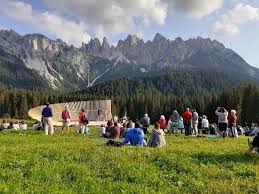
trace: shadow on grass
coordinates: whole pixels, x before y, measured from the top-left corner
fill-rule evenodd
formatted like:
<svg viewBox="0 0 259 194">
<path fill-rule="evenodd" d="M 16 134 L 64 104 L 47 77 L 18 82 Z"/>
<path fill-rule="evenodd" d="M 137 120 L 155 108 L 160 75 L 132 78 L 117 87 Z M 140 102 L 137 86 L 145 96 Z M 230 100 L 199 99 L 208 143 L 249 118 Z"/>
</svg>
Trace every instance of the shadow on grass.
<svg viewBox="0 0 259 194">
<path fill-rule="evenodd" d="M 225 153 L 221 154 L 209 153 L 199 153 L 201 154 L 196 154 L 192 155 L 192 158 L 197 160 L 199 164 L 205 164 L 203 165 L 210 164 L 214 164 L 219 165 L 232 163 L 247 164 L 255 164 L 259 161 L 259 157 L 255 156 L 252 156 L 246 153 Z"/>
</svg>

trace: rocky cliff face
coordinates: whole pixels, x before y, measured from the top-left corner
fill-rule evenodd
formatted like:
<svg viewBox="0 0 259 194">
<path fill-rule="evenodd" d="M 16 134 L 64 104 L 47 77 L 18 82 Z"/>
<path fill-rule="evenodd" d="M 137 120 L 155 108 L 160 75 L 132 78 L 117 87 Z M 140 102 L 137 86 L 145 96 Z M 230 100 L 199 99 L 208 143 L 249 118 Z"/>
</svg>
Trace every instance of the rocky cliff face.
<svg viewBox="0 0 259 194">
<path fill-rule="evenodd" d="M 0 49 L 20 59 L 25 67 L 38 73 L 40 79 L 45 80 L 49 86 L 55 89 L 69 88 L 73 89 L 91 86 L 97 83 L 122 77 L 141 76 L 166 72 L 193 69 L 215 69 L 227 72 L 248 76 L 252 78 L 259 78 L 259 70 L 250 66 L 238 55 L 233 51 L 227 48 L 222 44 L 214 40 L 204 39 L 200 37 L 185 41 L 180 38 L 171 41 L 160 34 L 156 34 L 153 40 L 145 42 L 135 35 L 130 35 L 124 40 L 119 40 L 116 47 L 110 46 L 106 38 L 103 39 L 102 44 L 98 38 L 92 39 L 88 44 L 82 44 L 81 48 L 76 48 L 68 45 L 61 40 L 51 40 L 42 35 L 34 34 L 22 36 L 13 31 L 0 30 Z"/>
</svg>

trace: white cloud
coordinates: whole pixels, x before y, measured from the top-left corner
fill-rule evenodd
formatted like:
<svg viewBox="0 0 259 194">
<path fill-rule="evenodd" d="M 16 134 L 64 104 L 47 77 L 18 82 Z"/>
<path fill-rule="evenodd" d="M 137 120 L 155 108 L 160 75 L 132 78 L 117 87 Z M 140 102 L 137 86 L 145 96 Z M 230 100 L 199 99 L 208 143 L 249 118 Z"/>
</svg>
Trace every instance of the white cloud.
<svg viewBox="0 0 259 194">
<path fill-rule="evenodd" d="M 79 18 L 83 18 L 84 22 L 88 24 L 98 36 L 109 35 L 114 35 L 127 32 L 129 33 L 133 32 L 136 25 L 135 20 L 138 19 L 143 20 L 144 25 L 143 28 L 147 27 L 152 22 L 160 25 L 164 24 L 167 14 L 167 4 L 161 0 L 97 0 L 99 1 L 93 0 L 44 0 L 47 4 L 56 8 L 56 9 L 61 10 L 66 14 L 70 14 Z"/>
<path fill-rule="evenodd" d="M 60 38 L 68 44 L 72 44 L 76 46 L 80 46 L 82 42 L 86 42 L 89 41 L 90 37 L 86 31 L 85 32 L 86 26 L 84 23 L 78 23 L 65 19 L 58 15 L 48 12 L 41 12 L 33 10 L 31 5 L 20 1 L 10 1 L 0 0 L 1 5 L 0 10 L 6 15 L 11 18 L 15 20 L 20 21 L 31 24 L 37 27 L 41 30 L 45 32 L 50 33 L 54 35 L 58 38 Z"/>
<path fill-rule="evenodd" d="M 168 2 L 171 2 L 173 6 L 173 7 L 177 12 L 181 13 L 190 18 L 194 18 L 199 19 L 203 18 L 203 17 L 211 14 L 222 7 L 224 0 L 168 0 Z"/>
<path fill-rule="evenodd" d="M 235 36 L 239 35 L 240 32 L 239 31 L 238 27 L 229 20 L 227 16 L 222 16 L 221 20 L 218 21 L 214 23 L 214 25 L 212 27 L 211 32 L 216 35 L 231 36 Z"/>
<path fill-rule="evenodd" d="M 241 3 L 238 3 L 234 8 L 234 9 L 229 11 L 229 15 L 233 22 L 236 23 L 243 23 L 248 21 L 259 20 L 259 9 L 251 6 L 252 5 L 245 5 Z"/>
<path fill-rule="evenodd" d="M 213 24 L 211 32 L 215 34 L 215 35 L 230 36 L 235 36 L 239 34 L 239 30 L 238 25 L 246 22 L 253 21 L 259 21 L 259 9 L 247 4 L 246 5 L 242 3 L 238 3 L 233 9 L 228 11 L 227 14 L 222 15 L 220 19 Z"/>
</svg>

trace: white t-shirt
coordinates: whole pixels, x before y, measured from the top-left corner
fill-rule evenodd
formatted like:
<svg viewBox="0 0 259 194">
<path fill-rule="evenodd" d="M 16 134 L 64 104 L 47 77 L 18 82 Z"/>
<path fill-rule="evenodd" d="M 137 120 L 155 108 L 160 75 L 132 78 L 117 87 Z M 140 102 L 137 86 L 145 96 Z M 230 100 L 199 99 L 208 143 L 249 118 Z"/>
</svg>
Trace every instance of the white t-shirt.
<svg viewBox="0 0 259 194">
<path fill-rule="evenodd" d="M 10 123 L 3 123 L 3 127 L 4 129 L 8 129 L 8 128 L 10 125 Z"/>
<path fill-rule="evenodd" d="M 21 130 L 27 130 L 27 124 L 21 124 L 20 127 Z"/>
<path fill-rule="evenodd" d="M 208 119 L 202 119 L 202 128 L 209 128 L 209 123 Z"/>
<path fill-rule="evenodd" d="M 13 127 L 11 127 L 15 130 L 19 130 L 20 128 L 19 124 L 13 124 Z"/>
<path fill-rule="evenodd" d="M 259 128 L 258 127 L 254 129 L 252 133 L 253 135 L 257 136 L 258 133 L 259 135 Z"/>
</svg>

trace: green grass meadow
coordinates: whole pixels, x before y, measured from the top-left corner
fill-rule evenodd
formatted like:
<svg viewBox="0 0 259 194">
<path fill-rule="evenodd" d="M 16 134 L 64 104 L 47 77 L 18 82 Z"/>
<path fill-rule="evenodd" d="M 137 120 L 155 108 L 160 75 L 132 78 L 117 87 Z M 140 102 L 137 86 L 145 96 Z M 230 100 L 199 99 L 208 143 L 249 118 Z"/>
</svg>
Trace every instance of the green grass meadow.
<svg viewBox="0 0 259 194">
<path fill-rule="evenodd" d="M 97 193 L 216 193 L 258 193 L 259 175 L 259 157 L 246 154 L 247 148 L 247 138 L 243 137 L 236 139 L 213 139 L 178 136 L 167 136 L 166 138 L 168 145 L 161 149 L 125 147 L 120 148 L 108 147 L 104 145 L 107 140 L 98 137 L 100 132 L 92 128 L 89 136 L 74 134 L 73 128 L 68 135 L 62 135 L 59 131 L 52 136 L 45 136 L 40 132 L 0 132 L 0 193 Z"/>
</svg>

